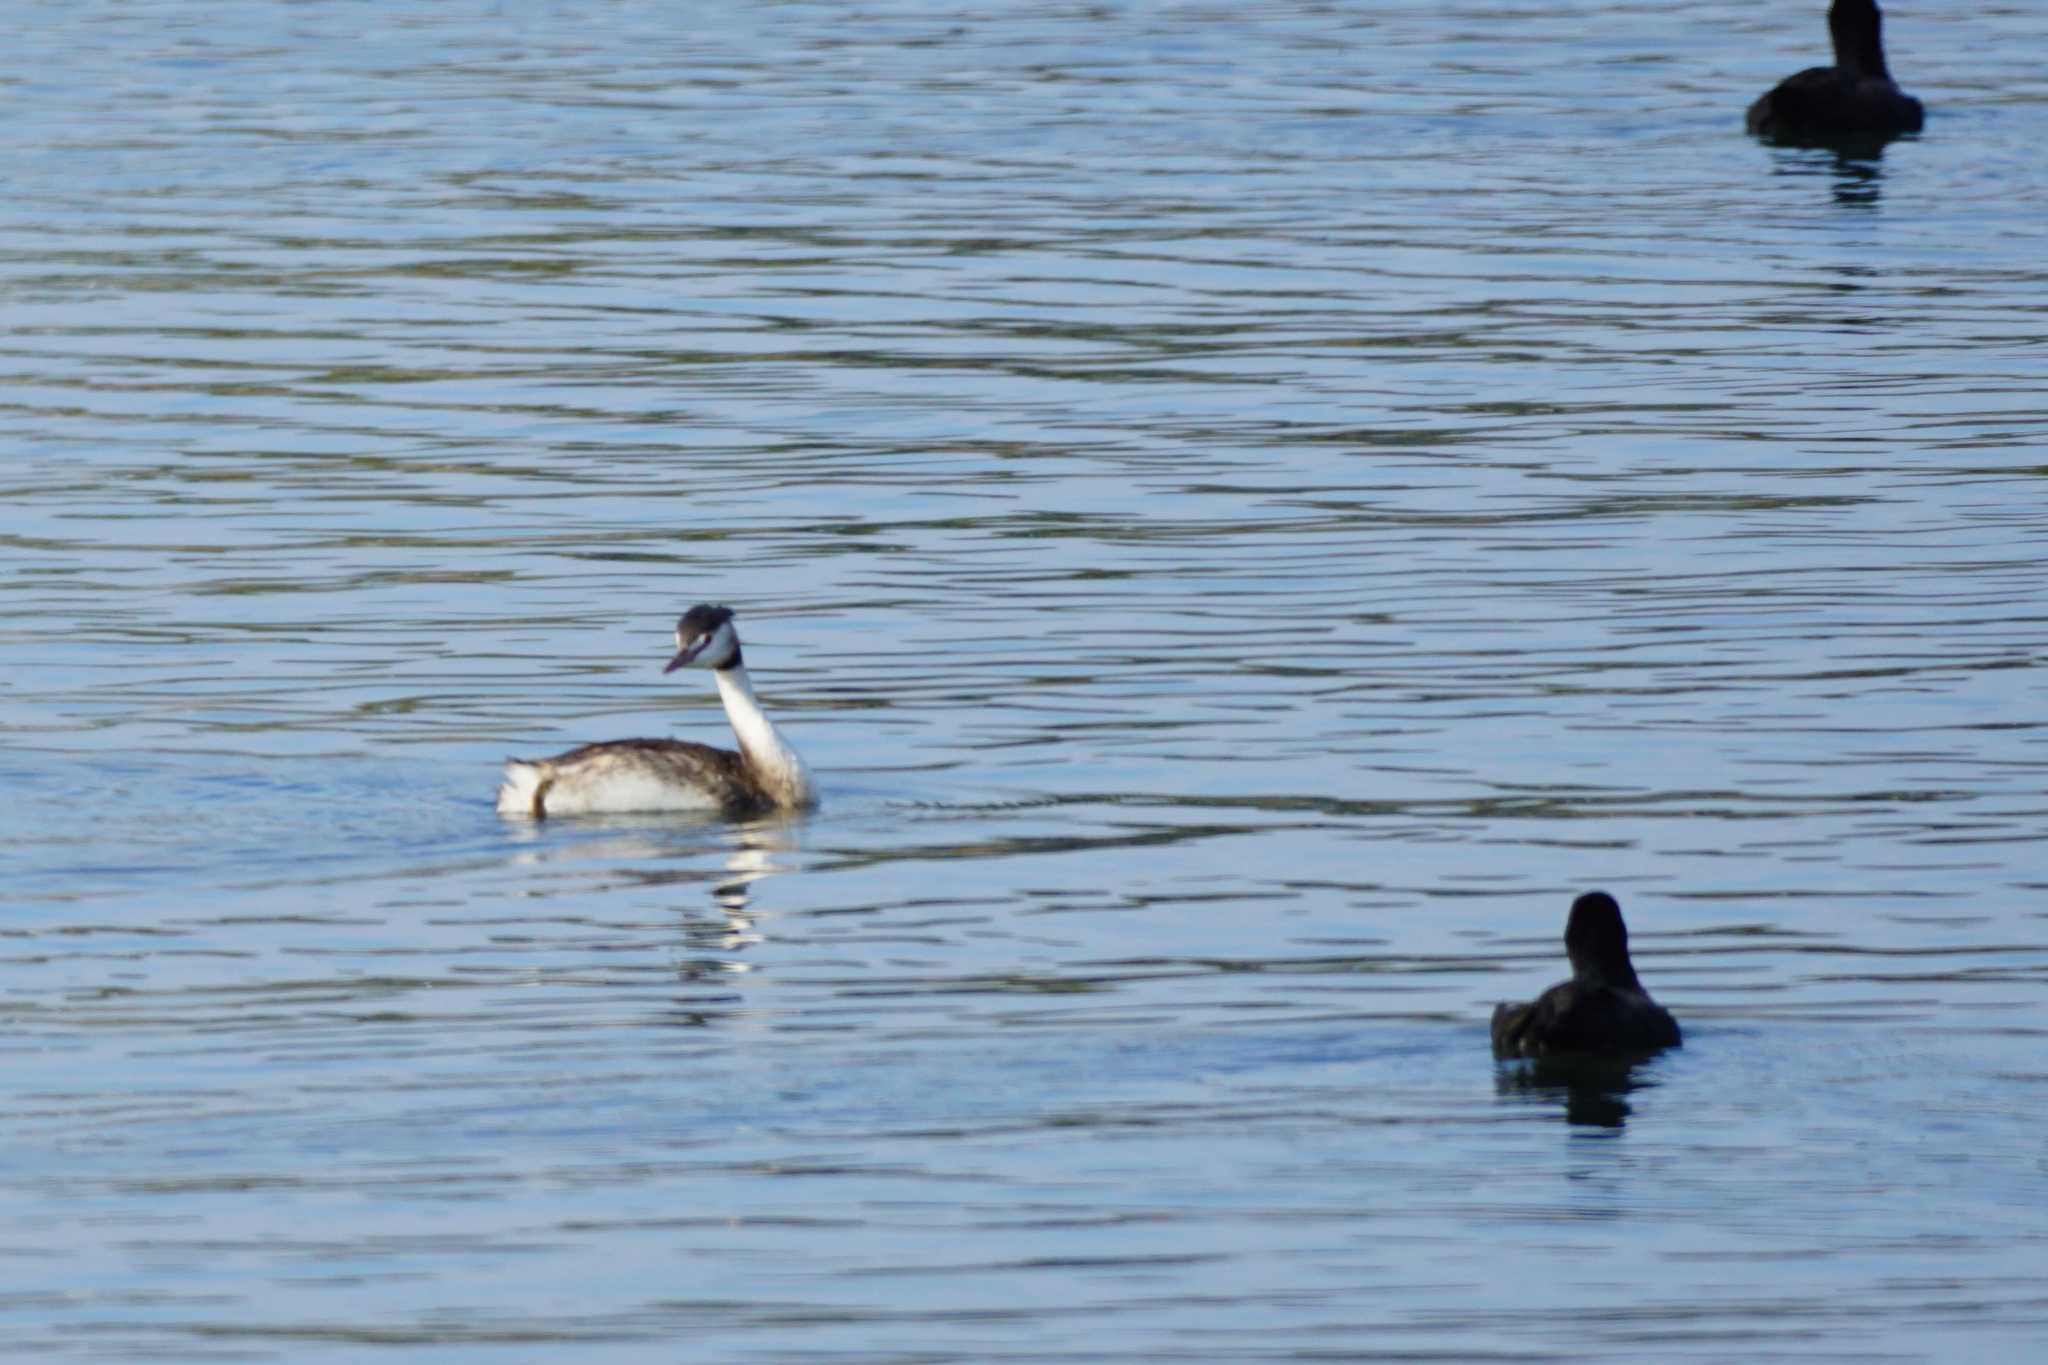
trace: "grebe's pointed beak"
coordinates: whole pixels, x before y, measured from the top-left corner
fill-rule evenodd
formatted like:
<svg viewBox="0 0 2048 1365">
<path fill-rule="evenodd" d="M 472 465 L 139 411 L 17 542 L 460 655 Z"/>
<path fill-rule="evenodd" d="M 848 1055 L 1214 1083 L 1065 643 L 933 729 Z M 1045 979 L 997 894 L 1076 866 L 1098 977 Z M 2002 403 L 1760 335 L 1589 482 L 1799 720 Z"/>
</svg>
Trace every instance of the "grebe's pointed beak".
<svg viewBox="0 0 2048 1365">
<path fill-rule="evenodd" d="M 663 670 L 664 675 L 691 664 L 711 642 L 712 636 L 705 633 L 689 644 L 685 645 L 679 640 L 679 649 Z"/>
</svg>

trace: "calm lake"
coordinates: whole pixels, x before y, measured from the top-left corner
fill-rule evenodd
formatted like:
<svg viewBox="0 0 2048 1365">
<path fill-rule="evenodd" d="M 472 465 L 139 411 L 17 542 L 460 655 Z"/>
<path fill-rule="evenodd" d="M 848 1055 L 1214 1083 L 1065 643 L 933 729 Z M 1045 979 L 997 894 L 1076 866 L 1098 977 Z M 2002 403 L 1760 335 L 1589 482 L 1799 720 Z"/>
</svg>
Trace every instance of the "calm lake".
<svg viewBox="0 0 2048 1365">
<path fill-rule="evenodd" d="M 2019 1358 L 2048 1335 L 2048 175 L 2048 11 L 1902 0 L 1887 15 L 1894 74 L 1929 105 L 1927 132 L 1859 160 L 1746 139 L 1743 107 L 1786 73 L 1828 60 L 1824 4 L 1380 4 L 125 4 L 21 5 L 0 64 L 0 780 L 0 1349 L 65 1359 L 840 1362 Z M 815 814 L 743 824 L 660 816 L 509 820 L 492 809 L 502 759 L 639 734 L 732 742 L 708 676 L 663 673 L 675 616 L 696 601 L 732 604 L 764 702 L 823 784 Z M 1565 908 L 1594 886 L 1621 898 L 1646 984 L 1686 1025 L 1684 1050 L 1575 1085 L 1492 1061 L 1487 1016 L 1562 977 Z"/>
</svg>

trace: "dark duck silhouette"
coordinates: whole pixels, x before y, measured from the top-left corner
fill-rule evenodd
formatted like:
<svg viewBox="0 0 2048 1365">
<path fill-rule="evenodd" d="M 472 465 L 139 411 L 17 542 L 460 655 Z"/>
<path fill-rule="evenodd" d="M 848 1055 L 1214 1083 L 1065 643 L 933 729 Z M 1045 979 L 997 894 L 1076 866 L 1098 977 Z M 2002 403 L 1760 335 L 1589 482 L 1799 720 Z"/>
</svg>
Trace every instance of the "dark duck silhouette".
<svg viewBox="0 0 2048 1365">
<path fill-rule="evenodd" d="M 1861 137 L 1885 137 L 1922 130 L 1924 113 L 1921 102 L 1900 90 L 1888 71 L 1882 44 L 1882 17 L 1875 0 L 1835 0 L 1827 15 L 1836 59 L 1834 66 L 1808 68 L 1789 77 L 1754 102 L 1746 113 L 1746 128 L 1753 134 L 1786 142 L 1824 142 Z"/>
<path fill-rule="evenodd" d="M 1627 946 L 1627 931 L 1617 902 L 1607 893 L 1595 891 L 1579 896 L 1572 907 L 1564 935 L 1573 978 L 1554 986 L 1528 1004 L 1498 1004 L 1492 1018 L 1491 1031 L 1495 1056 L 1505 1059 L 1651 1052 L 1682 1045 L 1680 1027 L 1669 1012 L 1654 1002 L 1636 977 Z"/>
</svg>

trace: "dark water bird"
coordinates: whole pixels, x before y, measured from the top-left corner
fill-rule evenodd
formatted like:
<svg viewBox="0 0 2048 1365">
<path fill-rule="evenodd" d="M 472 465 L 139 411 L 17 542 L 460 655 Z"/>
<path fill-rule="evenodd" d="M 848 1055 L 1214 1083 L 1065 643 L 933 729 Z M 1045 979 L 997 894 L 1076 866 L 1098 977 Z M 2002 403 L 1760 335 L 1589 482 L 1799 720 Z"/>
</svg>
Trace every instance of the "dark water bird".
<svg viewBox="0 0 2048 1365">
<path fill-rule="evenodd" d="M 1921 102 L 1900 90 L 1888 71 L 1882 43 L 1882 17 L 1875 0 L 1835 0 L 1827 15 L 1836 59 L 1833 66 L 1808 68 L 1789 77 L 1754 102 L 1747 112 L 1746 127 L 1753 134 L 1785 142 L 1827 142 L 1859 137 L 1885 137 L 1922 130 L 1924 113 Z"/>
<path fill-rule="evenodd" d="M 731 608 L 697 604 L 679 619 L 675 633 L 677 651 L 663 672 L 692 667 L 711 669 L 740 749 L 736 752 L 674 739 L 628 739 L 589 744 L 540 761 L 509 759 L 497 800 L 499 813 L 544 818 L 555 815 L 647 811 L 699 811 L 745 816 L 814 806 L 817 794 L 804 763 L 764 714 L 746 672 Z"/>
<path fill-rule="evenodd" d="M 1649 1052 L 1682 1045 L 1680 1028 L 1670 1013 L 1653 1001 L 1636 976 L 1627 947 L 1627 931 L 1617 902 L 1607 893 L 1595 891 L 1579 896 L 1572 906 L 1565 932 L 1565 944 L 1573 971 L 1573 979 L 1557 984 L 1528 1004 L 1500 1004 L 1493 1013 L 1491 1029 L 1495 1055 L 1501 1058 L 1537 1058 Z"/>
</svg>

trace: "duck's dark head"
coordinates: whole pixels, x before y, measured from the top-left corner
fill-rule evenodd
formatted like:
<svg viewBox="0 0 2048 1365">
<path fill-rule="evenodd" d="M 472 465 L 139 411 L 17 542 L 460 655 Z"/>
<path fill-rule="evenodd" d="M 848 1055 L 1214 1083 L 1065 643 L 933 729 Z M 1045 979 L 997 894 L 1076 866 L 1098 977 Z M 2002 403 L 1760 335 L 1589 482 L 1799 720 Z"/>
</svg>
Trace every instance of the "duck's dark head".
<svg viewBox="0 0 2048 1365">
<path fill-rule="evenodd" d="M 735 613 L 728 607 L 700 604 L 690 608 L 678 621 L 676 629 L 677 652 L 664 669 L 665 673 L 692 666 L 717 670 L 735 667 L 742 663 L 741 647 L 732 623 Z"/>
<path fill-rule="evenodd" d="M 1829 10 L 1829 26 L 1838 68 L 1854 76 L 1890 80 L 1882 45 L 1882 15 L 1874 0 L 1836 0 Z"/>
<path fill-rule="evenodd" d="M 1594 983 L 1641 989 L 1628 952 L 1627 932 L 1618 903 L 1611 895 L 1597 890 L 1580 896 L 1574 902 L 1566 925 L 1565 942 L 1575 978 Z"/>
</svg>

